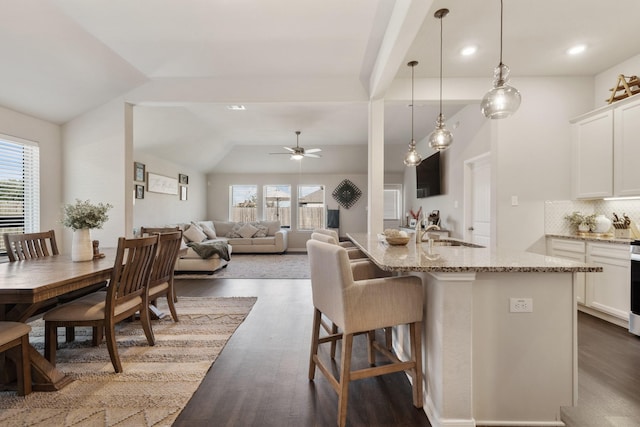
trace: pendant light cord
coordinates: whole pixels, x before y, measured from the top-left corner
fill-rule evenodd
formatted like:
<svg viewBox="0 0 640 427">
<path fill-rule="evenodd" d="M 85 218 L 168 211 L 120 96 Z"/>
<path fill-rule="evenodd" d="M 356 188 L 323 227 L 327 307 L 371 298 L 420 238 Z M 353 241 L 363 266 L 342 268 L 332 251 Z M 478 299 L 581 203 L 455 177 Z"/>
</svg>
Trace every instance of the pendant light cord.
<svg viewBox="0 0 640 427">
<path fill-rule="evenodd" d="M 500 0 L 500 59 L 499 64 L 502 65 L 502 61 L 503 43 L 503 0 Z"/>
<path fill-rule="evenodd" d="M 412 71 L 411 77 L 412 75 L 411 96 L 411 140 L 413 144 L 414 138 L 414 72 L 415 64 L 414 64 L 412 65 L 411 66 Z"/>
<path fill-rule="evenodd" d="M 440 96 L 439 105 L 440 113 L 439 111 L 440 117 L 442 114 L 442 83 L 443 57 L 443 24 L 442 22 L 444 15 L 440 17 L 440 72 Z"/>
</svg>

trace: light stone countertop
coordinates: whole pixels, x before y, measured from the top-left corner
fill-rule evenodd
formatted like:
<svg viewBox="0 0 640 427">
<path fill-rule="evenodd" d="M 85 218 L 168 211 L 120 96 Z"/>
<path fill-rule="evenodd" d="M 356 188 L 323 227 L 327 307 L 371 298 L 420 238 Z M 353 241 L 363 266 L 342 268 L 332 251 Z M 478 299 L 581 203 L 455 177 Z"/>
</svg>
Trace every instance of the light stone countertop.
<svg viewBox="0 0 640 427">
<path fill-rule="evenodd" d="M 602 237 L 595 234 L 591 235 L 585 234 L 586 235 L 566 234 L 546 234 L 545 237 L 556 238 L 561 238 L 565 239 L 582 241 L 597 242 L 616 244 L 628 245 L 636 239 L 626 238 Z"/>
<path fill-rule="evenodd" d="M 411 271 L 432 272 L 602 272 L 602 267 L 564 259 L 526 252 L 505 251 L 466 246 L 434 246 L 431 251 L 427 242 L 416 245 L 413 239 L 403 246 L 391 246 L 384 239 L 379 240 L 378 236 L 364 233 L 347 233 L 350 240 L 358 247 L 376 264 L 383 270 L 401 272 Z"/>
</svg>

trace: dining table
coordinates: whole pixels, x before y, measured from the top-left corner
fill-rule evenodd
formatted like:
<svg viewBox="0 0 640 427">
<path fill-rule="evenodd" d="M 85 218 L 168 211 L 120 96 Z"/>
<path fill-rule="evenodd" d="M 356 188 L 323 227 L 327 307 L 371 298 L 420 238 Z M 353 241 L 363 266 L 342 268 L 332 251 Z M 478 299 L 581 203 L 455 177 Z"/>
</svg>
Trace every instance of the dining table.
<svg viewBox="0 0 640 427">
<path fill-rule="evenodd" d="M 70 254 L 62 254 L 14 262 L 0 263 L 0 320 L 27 322 L 42 309 L 55 302 L 58 297 L 109 279 L 113 268 L 116 252 L 115 248 L 101 248 L 104 256 L 81 262 L 72 261 Z M 29 350 L 31 360 L 33 391 L 58 391 L 73 381 L 57 369 L 31 344 Z M 5 379 L 10 374 L 5 362 L 2 374 Z"/>
</svg>

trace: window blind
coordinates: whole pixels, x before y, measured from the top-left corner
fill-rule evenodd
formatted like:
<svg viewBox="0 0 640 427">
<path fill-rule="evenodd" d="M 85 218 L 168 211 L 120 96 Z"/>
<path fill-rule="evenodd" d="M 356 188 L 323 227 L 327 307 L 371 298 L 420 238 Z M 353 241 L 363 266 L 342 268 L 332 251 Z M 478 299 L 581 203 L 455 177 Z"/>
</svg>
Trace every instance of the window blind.
<svg viewBox="0 0 640 427">
<path fill-rule="evenodd" d="M 39 231 L 40 226 L 39 169 L 39 148 L 36 143 L 2 135 L 0 135 L 0 233 L 19 233 Z M 0 241 L 0 253 L 6 253 L 4 242 Z"/>
</svg>

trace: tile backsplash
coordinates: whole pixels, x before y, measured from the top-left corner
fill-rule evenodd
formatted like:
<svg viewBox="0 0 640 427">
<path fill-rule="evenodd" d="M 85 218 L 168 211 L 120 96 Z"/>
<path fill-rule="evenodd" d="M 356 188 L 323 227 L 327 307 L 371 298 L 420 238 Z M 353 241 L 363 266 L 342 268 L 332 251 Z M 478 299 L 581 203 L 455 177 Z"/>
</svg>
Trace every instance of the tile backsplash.
<svg viewBox="0 0 640 427">
<path fill-rule="evenodd" d="M 563 201 L 545 201 L 545 234 L 570 234 L 575 231 L 564 217 L 569 214 L 575 211 L 579 211 L 585 214 L 602 214 L 613 220 L 614 211 L 619 217 L 625 214 L 637 225 L 640 225 L 640 199 L 634 200 L 623 200 L 607 201 L 603 200 L 583 201 L 561 200 Z"/>
</svg>

